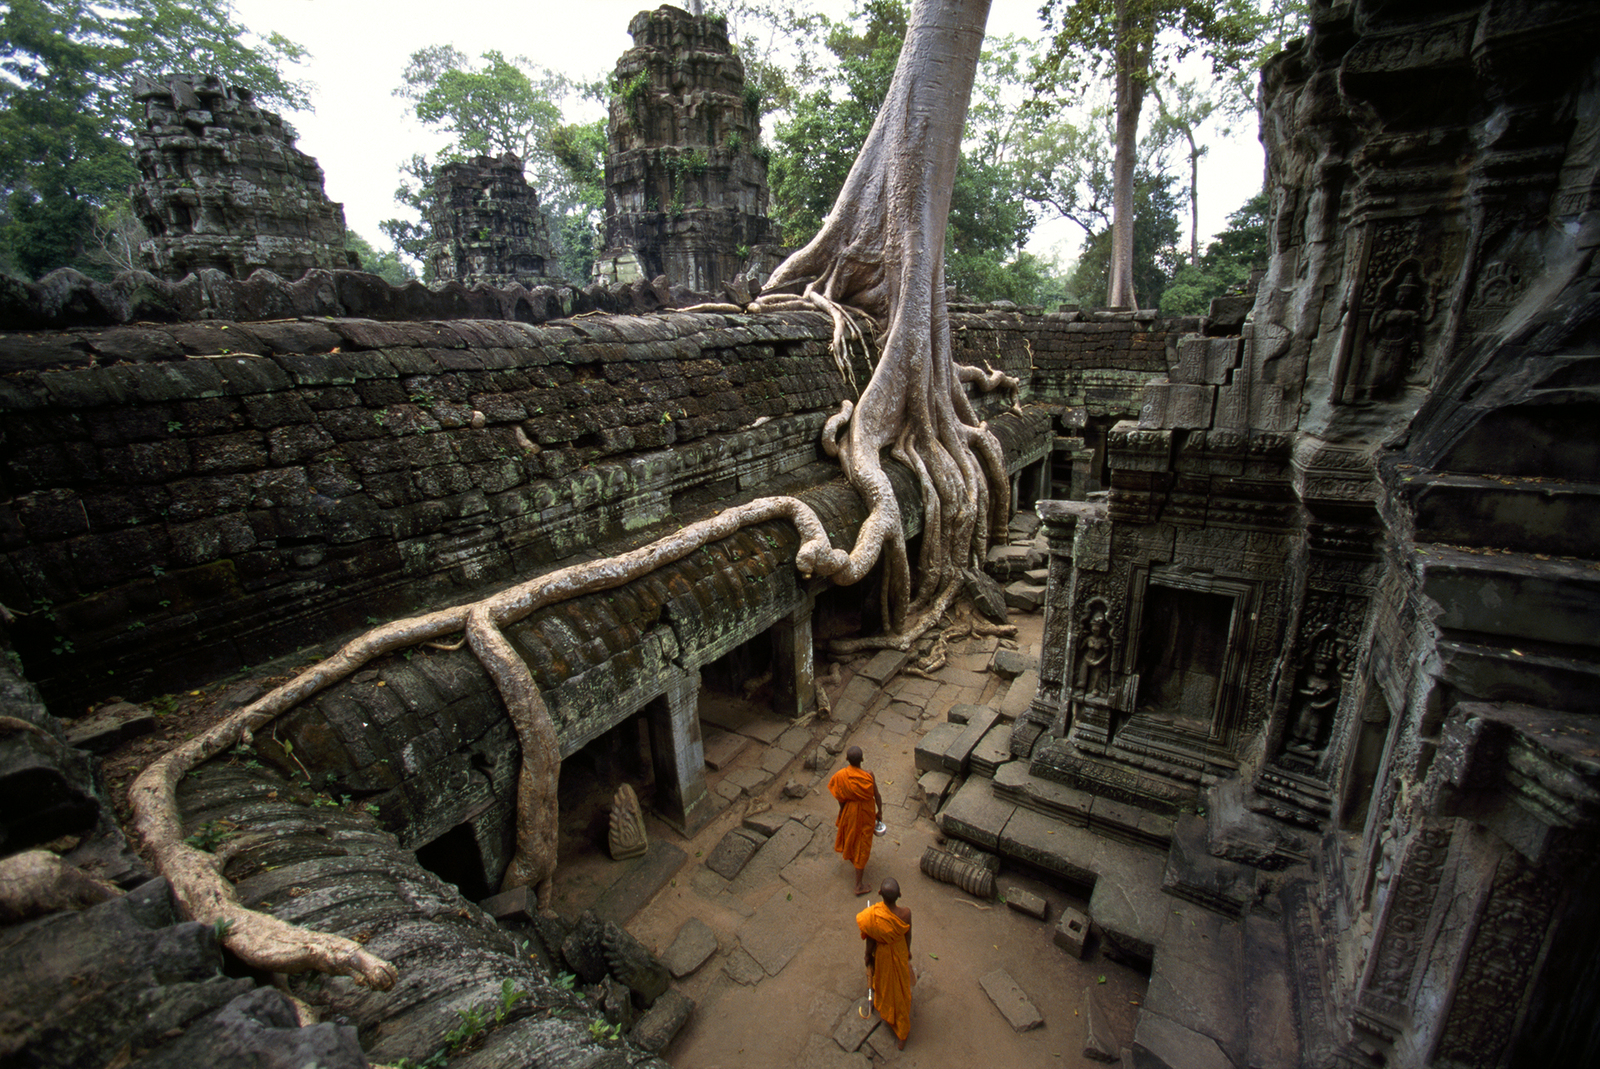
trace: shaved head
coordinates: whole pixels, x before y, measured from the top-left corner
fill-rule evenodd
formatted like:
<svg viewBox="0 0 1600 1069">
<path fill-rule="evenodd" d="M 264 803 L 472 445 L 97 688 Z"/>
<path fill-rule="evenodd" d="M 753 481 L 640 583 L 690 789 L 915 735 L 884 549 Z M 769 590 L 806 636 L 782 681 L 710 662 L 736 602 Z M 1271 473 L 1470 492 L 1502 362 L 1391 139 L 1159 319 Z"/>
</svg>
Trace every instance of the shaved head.
<svg viewBox="0 0 1600 1069">
<path fill-rule="evenodd" d="M 892 906 L 896 903 L 901 893 L 898 882 L 892 877 L 884 880 L 880 886 L 879 894 L 885 903 Z"/>
<path fill-rule="evenodd" d="M 846 757 L 849 764 L 853 766 L 860 766 L 863 759 L 863 753 L 860 747 L 853 745 L 846 750 Z"/>
</svg>

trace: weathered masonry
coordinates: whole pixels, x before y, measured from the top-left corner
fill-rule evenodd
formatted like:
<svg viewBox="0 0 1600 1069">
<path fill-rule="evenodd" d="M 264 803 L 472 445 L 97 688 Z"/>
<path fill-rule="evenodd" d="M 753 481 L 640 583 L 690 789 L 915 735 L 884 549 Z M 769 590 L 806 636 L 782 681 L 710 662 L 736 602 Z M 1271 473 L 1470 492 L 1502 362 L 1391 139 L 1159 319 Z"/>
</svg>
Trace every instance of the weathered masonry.
<svg viewBox="0 0 1600 1069">
<path fill-rule="evenodd" d="M 818 449 L 820 426 L 846 394 L 823 316 L 675 314 L 521 322 L 494 320 L 379 321 L 345 316 L 256 322 L 209 321 L 7 336 L 14 353 L 44 367 L 4 379 L 6 450 L 5 602 L 35 607 L 40 625 L 19 636 L 20 653 L 48 695 L 75 703 L 106 693 L 159 692 L 266 660 L 320 639 L 528 576 L 580 555 L 615 551 L 737 500 L 772 492 L 797 493 L 818 508 L 836 542 L 848 546 L 863 515 L 856 497 Z M 694 828 L 707 812 L 697 710 L 701 668 L 758 637 L 770 646 L 781 711 L 794 717 L 812 706 L 812 606 L 827 584 L 802 584 L 793 569 L 794 531 L 778 521 L 756 526 L 619 591 L 550 608 L 512 630 L 549 700 L 566 755 L 641 712 L 651 735 L 658 811 L 680 827 Z M 516 748 L 492 687 L 470 654 L 420 651 L 334 689 L 285 719 L 279 734 L 348 792 L 375 800 L 415 848 L 466 826 L 492 885 L 503 862 Z M 1166 367 L 1184 324 L 1126 316 L 1030 315 L 973 311 L 956 315 L 959 358 L 1003 368 L 1024 381 L 1019 410 L 998 396 L 982 402 L 1026 501 L 1046 496 L 1055 476 L 1082 481 L 1087 448 L 1069 432 L 1133 414 L 1141 385 Z M 919 522 L 912 482 L 901 480 L 911 532 Z M 1033 386 L 1047 372 L 1050 397 Z M 1052 471 L 1063 442 L 1067 467 Z"/>
</svg>

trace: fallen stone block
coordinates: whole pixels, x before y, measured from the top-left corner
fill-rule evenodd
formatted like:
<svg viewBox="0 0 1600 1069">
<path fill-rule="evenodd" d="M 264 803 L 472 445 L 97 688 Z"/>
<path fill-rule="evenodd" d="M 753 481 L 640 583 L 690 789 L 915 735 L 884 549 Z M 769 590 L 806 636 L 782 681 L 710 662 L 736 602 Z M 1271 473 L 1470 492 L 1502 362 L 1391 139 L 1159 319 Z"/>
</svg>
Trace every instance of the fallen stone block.
<svg viewBox="0 0 1600 1069">
<path fill-rule="evenodd" d="M 1082 911 L 1069 907 L 1062 910 L 1053 938 L 1054 943 L 1074 956 L 1082 959 L 1090 928 L 1089 919 Z"/>
<path fill-rule="evenodd" d="M 1013 679 L 1024 671 L 1037 667 L 1037 658 L 1013 649 L 1001 647 L 996 649 L 990 661 L 990 670 L 1004 679 Z"/>
<path fill-rule="evenodd" d="M 887 649 L 880 651 L 872 657 L 870 661 L 858 671 L 858 675 L 872 681 L 880 686 L 886 683 L 898 673 L 910 659 L 909 651 Z"/>
<path fill-rule="evenodd" d="M 537 900 L 533 888 L 527 884 L 489 897 L 479 902 L 479 907 L 496 920 L 517 920 L 532 921 L 537 913 Z"/>
<path fill-rule="evenodd" d="M 965 703 L 951 705 L 947 715 L 948 722 L 963 725 L 967 724 L 975 713 L 980 713 L 987 707 Z"/>
<path fill-rule="evenodd" d="M 141 706 L 126 702 L 115 702 L 102 707 L 92 715 L 73 723 L 67 730 L 67 741 L 71 746 L 96 754 L 107 753 L 126 741 L 151 733 L 156 727 L 156 718 L 151 711 Z"/>
<path fill-rule="evenodd" d="M 765 838 L 769 838 L 787 823 L 789 818 L 785 815 L 770 809 L 766 809 L 760 812 L 746 815 L 742 822 L 742 827 L 758 834 Z"/>
<path fill-rule="evenodd" d="M 1043 897 L 1017 887 L 1010 887 L 1002 889 L 1002 896 L 1009 908 L 1042 921 L 1046 919 L 1049 905 Z"/>
<path fill-rule="evenodd" d="M 1037 669 L 1028 669 L 1017 676 L 1008 689 L 998 711 L 1001 720 L 1005 722 L 1013 722 L 1019 719 L 1026 713 L 1039 689 L 1039 677 Z"/>
<path fill-rule="evenodd" d="M 735 877 L 766 840 L 759 835 L 741 826 L 726 833 L 707 858 L 706 867 L 729 880 Z"/>
<path fill-rule="evenodd" d="M 661 959 L 675 979 L 690 975 L 696 970 L 718 950 L 719 944 L 716 934 L 709 926 L 697 918 L 690 918 L 680 928 L 671 946 L 661 955 Z"/>
<path fill-rule="evenodd" d="M 1016 580 L 1005 587 L 1007 608 L 1026 613 L 1036 612 L 1044 602 L 1046 589 L 1044 586 L 1032 583 L 1025 580 Z"/>
<path fill-rule="evenodd" d="M 1006 1019 L 1015 1032 L 1021 1033 L 1043 1026 L 1044 1020 L 1038 1009 L 1005 970 L 996 970 L 980 977 L 979 984 L 991 1001 Z"/>
<path fill-rule="evenodd" d="M 831 764 L 833 755 L 825 746 L 819 745 L 812 752 L 808 754 L 804 762 L 805 769 L 813 771 L 827 769 Z"/>
<path fill-rule="evenodd" d="M 723 781 L 735 785 L 745 794 L 754 795 L 764 787 L 772 778 L 772 773 L 756 768 L 745 767 L 736 769 L 726 774 Z"/>
<path fill-rule="evenodd" d="M 704 761 L 706 766 L 714 771 L 718 771 L 728 768 L 736 757 L 748 747 L 750 741 L 745 735 L 707 726 L 703 741 Z"/>
<path fill-rule="evenodd" d="M 666 1048 L 681 1029 L 696 1005 L 693 1000 L 675 990 L 669 990 L 636 1022 L 631 1034 L 633 1041 L 648 1052 L 657 1053 Z"/>
<path fill-rule="evenodd" d="M 925 772 L 918 780 L 918 787 L 921 792 L 922 801 L 930 815 L 937 813 L 954 778 L 947 772 L 940 770 Z"/>
<path fill-rule="evenodd" d="M 1137 1011 L 1125 998 L 1113 994 L 1110 985 L 1090 984 L 1084 990 L 1085 1043 L 1082 1052 L 1085 1057 L 1099 1062 L 1113 1063 L 1118 1061 L 1120 1052 L 1132 1042 Z"/>
<path fill-rule="evenodd" d="M 966 729 L 963 723 L 940 723 L 933 726 L 919 741 L 915 749 L 914 760 L 915 766 L 919 773 L 934 771 L 944 771 L 956 774 L 960 769 L 950 769 L 947 764 L 946 752 L 949 747 Z"/>
<path fill-rule="evenodd" d="M 785 784 L 781 792 L 783 797 L 793 799 L 797 799 L 803 797 L 808 793 L 809 789 L 808 785 L 802 784 L 794 778 L 790 778 Z"/>
</svg>

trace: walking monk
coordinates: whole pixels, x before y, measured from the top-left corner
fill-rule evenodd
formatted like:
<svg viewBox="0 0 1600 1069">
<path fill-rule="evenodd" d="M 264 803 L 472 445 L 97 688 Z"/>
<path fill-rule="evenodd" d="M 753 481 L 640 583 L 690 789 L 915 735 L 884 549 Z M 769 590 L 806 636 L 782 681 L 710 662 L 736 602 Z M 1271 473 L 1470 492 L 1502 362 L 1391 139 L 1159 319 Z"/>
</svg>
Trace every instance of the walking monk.
<svg viewBox="0 0 1600 1069">
<path fill-rule="evenodd" d="M 845 752 L 848 764 L 829 779 L 828 790 L 839 801 L 840 809 L 836 824 L 837 830 L 835 848 L 855 869 L 855 894 L 859 896 L 869 892 L 863 881 L 865 867 L 869 858 L 876 823 L 882 819 L 883 804 L 872 773 L 860 768 L 863 756 L 859 746 L 852 746 Z"/>
<path fill-rule="evenodd" d="M 903 1050 L 909 1033 L 911 1010 L 911 988 L 915 981 L 910 966 L 911 929 L 911 910 L 897 905 L 900 892 L 897 880 L 890 878 L 881 883 L 880 891 L 883 901 L 869 906 L 857 915 L 858 926 L 866 943 L 865 962 L 870 975 L 873 1005 L 884 1021 L 894 1031 L 899 1049 Z"/>
</svg>

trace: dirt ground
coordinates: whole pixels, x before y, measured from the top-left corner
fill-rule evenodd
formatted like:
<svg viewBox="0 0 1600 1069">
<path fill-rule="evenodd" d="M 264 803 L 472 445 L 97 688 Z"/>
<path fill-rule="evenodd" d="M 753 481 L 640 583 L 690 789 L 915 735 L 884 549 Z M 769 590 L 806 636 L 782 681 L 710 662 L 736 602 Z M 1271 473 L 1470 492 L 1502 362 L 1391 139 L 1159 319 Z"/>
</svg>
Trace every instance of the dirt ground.
<svg viewBox="0 0 1600 1069">
<path fill-rule="evenodd" d="M 1084 1056 L 1086 990 L 1104 983 L 1102 1004 L 1114 1007 L 1127 1043 L 1147 978 L 1100 955 L 1094 942 L 1081 962 L 1053 944 L 1052 937 L 1062 907 L 1085 908 L 1085 899 L 1032 875 L 1003 868 L 997 886 L 1030 890 L 1048 900 L 1048 919 L 1042 922 L 994 901 L 984 902 L 920 874 L 919 859 L 940 834 L 917 789 L 913 747 L 952 703 L 997 700 L 1009 683 L 986 671 L 995 640 L 972 639 L 960 644 L 932 684 L 903 674 L 891 681 L 856 724 L 847 741 L 862 747 L 884 798 L 888 834 L 876 839 L 865 879 L 871 888 L 894 875 L 913 914 L 913 1024 L 906 1050 L 898 1052 L 886 1026 L 875 1029 L 854 1056 L 832 1039 L 843 1022 L 866 1012 L 867 977 L 854 916 L 868 901 L 852 895 L 853 871 L 832 849 L 837 805 L 820 781 L 801 799 L 784 799 L 779 792 L 788 779 L 810 784 L 843 765 L 842 755 L 820 774 L 803 769 L 804 750 L 753 797 L 740 797 L 691 840 L 650 819 L 650 833 L 682 846 L 689 860 L 627 926 L 657 953 L 666 950 L 685 921 L 696 916 L 718 934 L 719 952 L 676 985 L 697 1003 L 694 1013 L 665 1055 L 677 1069 L 814 1069 L 884 1063 L 908 1067 L 1100 1065 Z M 752 881 L 747 870 L 731 884 L 703 864 L 723 835 L 750 813 L 806 818 L 816 831 L 795 860 L 769 879 Z M 604 827 L 596 818 L 608 796 L 598 783 L 564 835 L 556 905 L 567 916 L 586 906 L 615 879 L 616 865 L 581 830 Z M 1010 974 L 1046 1022 L 1027 1032 L 1015 1033 L 978 984 L 994 969 Z M 794 953 L 772 976 L 744 955 L 743 945 L 761 939 Z M 712 786 L 735 770 L 757 764 L 770 749 L 753 739 L 729 766 L 709 774 Z M 1038 650 L 1041 617 L 1020 617 L 1022 649 Z M 828 689 L 836 703 L 852 675 L 849 667 Z M 813 725 L 818 739 L 833 725 L 822 720 Z M 914 721 L 905 716 L 908 703 L 925 714 Z"/>
</svg>

